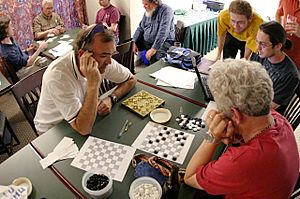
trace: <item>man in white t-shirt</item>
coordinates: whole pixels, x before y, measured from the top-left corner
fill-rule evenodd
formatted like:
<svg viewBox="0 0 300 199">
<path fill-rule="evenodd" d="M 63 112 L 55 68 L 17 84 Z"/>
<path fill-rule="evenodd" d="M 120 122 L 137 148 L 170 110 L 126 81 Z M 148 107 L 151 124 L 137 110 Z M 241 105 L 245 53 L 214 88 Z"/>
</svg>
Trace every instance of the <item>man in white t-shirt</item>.
<svg viewBox="0 0 300 199">
<path fill-rule="evenodd" d="M 34 119 L 35 127 L 39 133 L 43 133 L 64 119 L 78 132 L 83 135 L 87 135 L 91 133 L 92 129 L 97 113 L 100 115 L 105 115 L 110 113 L 112 107 L 117 100 L 131 90 L 137 82 L 134 75 L 126 68 L 111 58 L 116 52 L 116 48 L 113 34 L 101 25 L 94 24 L 78 33 L 76 41 L 74 46 L 74 50 L 63 57 L 51 63 L 45 72 L 43 77 L 42 88 L 36 115 Z M 118 86 L 111 95 L 100 101 L 98 100 L 100 81 L 101 83 L 103 78 L 108 79 L 118 84 Z"/>
</svg>

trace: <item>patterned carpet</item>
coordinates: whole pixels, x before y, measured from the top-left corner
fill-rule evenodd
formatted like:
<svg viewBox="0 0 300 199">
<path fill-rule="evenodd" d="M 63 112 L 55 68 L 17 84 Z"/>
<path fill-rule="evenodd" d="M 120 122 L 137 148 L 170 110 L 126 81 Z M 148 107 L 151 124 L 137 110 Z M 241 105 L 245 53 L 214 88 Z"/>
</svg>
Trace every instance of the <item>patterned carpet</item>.
<svg viewBox="0 0 300 199">
<path fill-rule="evenodd" d="M 34 139 L 36 138 L 34 131 L 33 131 L 22 112 L 15 99 L 14 98 L 13 94 L 9 91 L 8 93 L 0 97 L 0 110 L 5 113 L 7 118 L 8 118 L 9 122 L 12 126 L 17 136 L 20 141 L 19 145 L 13 147 L 13 153 L 15 153 L 29 143 Z M 7 159 L 9 156 L 5 153 L 0 155 L 0 163 Z"/>
</svg>

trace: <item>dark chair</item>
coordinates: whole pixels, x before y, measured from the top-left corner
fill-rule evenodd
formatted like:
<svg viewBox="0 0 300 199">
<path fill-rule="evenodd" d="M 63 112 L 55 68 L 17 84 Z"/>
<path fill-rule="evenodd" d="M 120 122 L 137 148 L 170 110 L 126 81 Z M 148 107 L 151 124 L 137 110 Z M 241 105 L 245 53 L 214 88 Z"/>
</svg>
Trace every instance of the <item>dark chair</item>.
<svg viewBox="0 0 300 199">
<path fill-rule="evenodd" d="M 134 64 L 134 54 L 132 50 L 133 46 L 133 42 L 130 38 L 130 40 L 123 42 L 125 43 L 119 44 L 116 48 L 116 50 L 120 53 L 118 54 L 113 56 L 114 59 L 129 69 L 133 74 L 135 73 Z"/>
<path fill-rule="evenodd" d="M 300 122 L 300 83 L 299 83 L 296 89 L 295 93 L 291 99 L 288 105 L 283 113 L 283 116 L 289 121 L 292 126 L 294 130 L 296 129 Z"/>
<path fill-rule="evenodd" d="M 125 22 L 126 16 L 124 15 L 120 15 L 120 20 L 118 24 L 119 36 L 119 43 L 122 43 L 126 38 L 126 23 L 125 25 L 126 20 Z"/>
<path fill-rule="evenodd" d="M 38 134 L 35 128 L 33 120 L 35 116 L 41 89 L 42 79 L 42 77 L 47 67 L 44 67 L 26 77 L 22 79 L 13 86 L 12 89 L 13 94 L 17 102 L 24 114 L 29 123 L 37 136 L 38 136 Z"/>
<path fill-rule="evenodd" d="M 16 71 L 12 64 L 11 65 L 10 61 L 4 58 L 2 58 L 4 66 L 9 75 L 11 80 L 13 84 L 17 83 L 19 81 L 19 77 L 17 76 Z"/>
<path fill-rule="evenodd" d="M 12 147 L 14 146 L 13 144 L 13 140 L 15 140 L 16 144 L 20 144 L 20 142 L 17 137 L 7 119 L 4 113 L 0 111 L 0 154 L 7 153 L 9 157 L 11 154 L 12 156 Z"/>
</svg>

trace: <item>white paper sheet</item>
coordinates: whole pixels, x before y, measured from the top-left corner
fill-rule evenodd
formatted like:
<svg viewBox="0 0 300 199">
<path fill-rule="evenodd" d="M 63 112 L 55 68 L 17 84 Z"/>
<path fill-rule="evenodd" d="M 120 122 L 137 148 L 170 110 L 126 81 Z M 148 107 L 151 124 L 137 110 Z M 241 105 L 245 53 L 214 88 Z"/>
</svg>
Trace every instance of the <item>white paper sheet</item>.
<svg viewBox="0 0 300 199">
<path fill-rule="evenodd" d="M 16 185 L 2 186 L 0 184 L 0 199 L 27 199 L 27 187 L 25 186 L 14 186 Z"/>
<path fill-rule="evenodd" d="M 59 57 L 64 55 L 69 52 L 73 49 L 72 45 L 70 45 L 70 44 L 66 42 L 67 43 L 62 43 L 55 47 L 49 50 L 49 52 L 55 56 L 55 57 Z"/>
<path fill-rule="evenodd" d="M 187 71 L 170 66 L 167 66 L 149 75 L 159 80 L 157 83 L 157 85 L 174 87 L 188 89 L 193 89 L 194 87 L 194 83 L 197 77 L 195 73 L 188 71 Z"/>
<path fill-rule="evenodd" d="M 70 35 L 66 34 L 65 34 L 59 39 L 69 39 L 70 37 Z"/>
<path fill-rule="evenodd" d="M 78 154 L 79 150 L 77 146 L 74 142 L 72 138 L 66 137 L 64 137 L 54 149 L 53 152 L 49 153 L 44 159 L 40 160 L 40 162 L 43 168 L 44 169 L 51 165 L 58 160 L 68 159 L 69 158 L 73 158 Z"/>
<path fill-rule="evenodd" d="M 85 143 L 81 148 L 79 153 L 73 161 L 72 160 L 71 166 L 79 168 L 86 171 L 93 169 L 101 168 L 101 169 L 106 171 L 111 174 L 112 179 L 117 181 L 122 182 L 132 158 L 134 154 L 136 149 L 132 147 L 101 139 L 95 137 L 89 136 Z"/>
</svg>

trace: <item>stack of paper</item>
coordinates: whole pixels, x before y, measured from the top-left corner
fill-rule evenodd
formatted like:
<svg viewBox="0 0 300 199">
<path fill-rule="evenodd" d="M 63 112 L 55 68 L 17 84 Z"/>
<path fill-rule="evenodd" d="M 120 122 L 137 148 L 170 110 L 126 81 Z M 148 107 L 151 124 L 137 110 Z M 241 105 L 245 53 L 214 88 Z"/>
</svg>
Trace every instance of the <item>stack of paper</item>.
<svg viewBox="0 0 300 199">
<path fill-rule="evenodd" d="M 79 150 L 77 146 L 74 142 L 72 138 L 66 137 L 64 137 L 60 142 L 48 156 L 40 161 L 41 164 L 43 168 L 44 169 L 51 165 L 55 162 L 59 160 L 67 159 L 69 158 L 73 158 L 78 154 Z"/>
<path fill-rule="evenodd" d="M 173 87 L 188 89 L 193 89 L 194 87 L 194 83 L 197 77 L 195 73 L 188 71 L 187 71 L 170 66 L 167 66 L 149 75 L 151 76 L 157 79 L 158 79 L 157 85 Z"/>
<path fill-rule="evenodd" d="M 72 45 L 70 45 L 70 42 L 65 42 L 63 43 L 62 43 L 55 47 L 49 50 L 49 52 L 55 56 L 55 57 L 59 57 L 64 55 L 73 49 Z"/>
</svg>

